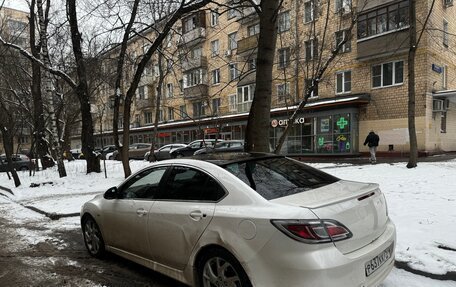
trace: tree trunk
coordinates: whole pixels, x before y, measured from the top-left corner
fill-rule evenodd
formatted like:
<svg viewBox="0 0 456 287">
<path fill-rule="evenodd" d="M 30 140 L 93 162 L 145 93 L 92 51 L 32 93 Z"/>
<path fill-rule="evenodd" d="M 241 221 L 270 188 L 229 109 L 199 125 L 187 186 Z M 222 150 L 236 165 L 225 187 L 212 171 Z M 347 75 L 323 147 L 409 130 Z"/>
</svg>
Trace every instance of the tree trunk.
<svg viewBox="0 0 456 287">
<path fill-rule="evenodd" d="M 159 80 L 157 86 L 156 101 L 155 112 L 154 127 L 152 134 L 151 147 L 148 161 L 152 162 L 155 158 L 155 157 L 153 153 L 155 149 L 156 140 L 158 131 L 159 114 L 160 110 L 161 100 L 163 87 L 164 77 L 163 69 L 162 65 L 163 55 L 160 53 L 158 56 L 159 78 Z"/>
<path fill-rule="evenodd" d="M 33 156 L 43 162 L 44 162 L 44 156 L 50 153 L 46 137 L 46 131 L 44 113 L 43 102 L 41 90 L 41 69 L 38 63 L 31 61 L 32 69 L 32 77 L 31 92 L 33 100 L 33 119 L 34 131 L 33 133 L 35 145 L 35 152 Z M 35 5 L 35 0 L 32 0 L 30 7 L 30 16 L 29 20 L 31 53 L 35 58 L 40 59 L 40 46 L 36 45 L 35 10 L 34 12 Z"/>
<path fill-rule="evenodd" d="M 416 35 L 416 0 L 409 0 L 409 15 L 410 19 L 409 38 L 410 48 L 409 46 L 408 61 L 408 127 L 409 131 L 410 153 L 407 168 L 413 168 L 417 166 L 417 160 L 418 156 L 416 131 L 415 122 L 415 58 L 417 46 Z"/>
<path fill-rule="evenodd" d="M 63 155 L 61 145 L 61 140 L 60 135 L 58 131 L 57 124 L 58 118 L 56 113 L 54 97 L 54 87 L 52 81 L 52 77 L 50 73 L 46 71 L 43 76 L 45 90 L 49 101 L 49 111 L 52 123 L 53 149 L 55 149 L 55 153 L 59 175 L 61 177 L 65 177 L 67 176 L 65 167 L 63 161 Z M 47 31 L 48 13 L 45 14 L 43 10 L 43 0 L 37 0 L 37 7 L 39 19 L 40 33 L 40 40 L 43 59 L 47 66 L 51 68 L 51 64 L 49 56 L 48 47 Z M 47 2 L 47 8 L 49 10 L 50 2 L 49 0 Z"/>
<path fill-rule="evenodd" d="M 87 165 L 87 173 L 96 172 L 100 172 L 100 160 L 94 153 L 94 136 L 93 121 L 91 111 L 91 107 L 86 75 L 86 68 L 81 46 L 82 38 L 78 28 L 78 24 L 75 0 L 67 0 L 67 11 L 71 32 L 71 37 L 73 48 L 73 52 L 75 57 L 79 82 L 76 88 L 76 94 L 79 100 L 80 104 L 82 123 L 81 139 L 82 145 L 82 149 Z"/>
<path fill-rule="evenodd" d="M 8 168 L 11 173 L 12 176 L 14 181 L 15 187 L 21 186 L 21 182 L 16 171 L 13 166 L 12 158 L 13 152 L 13 137 L 10 130 L 4 126 L 2 126 L 4 125 L 0 126 L 3 140 L 3 144 L 7 161 Z"/>
<path fill-rule="evenodd" d="M 269 141 L 270 114 L 271 104 L 272 82 L 272 71 L 274 60 L 277 36 L 277 15 L 279 6 L 282 1 L 278 0 L 262 0 L 260 6 L 261 6 L 260 23 L 260 31 L 258 45 L 258 51 L 256 71 L 256 85 L 255 92 L 247 123 L 245 141 L 245 150 L 249 152 L 270 152 Z"/>
</svg>

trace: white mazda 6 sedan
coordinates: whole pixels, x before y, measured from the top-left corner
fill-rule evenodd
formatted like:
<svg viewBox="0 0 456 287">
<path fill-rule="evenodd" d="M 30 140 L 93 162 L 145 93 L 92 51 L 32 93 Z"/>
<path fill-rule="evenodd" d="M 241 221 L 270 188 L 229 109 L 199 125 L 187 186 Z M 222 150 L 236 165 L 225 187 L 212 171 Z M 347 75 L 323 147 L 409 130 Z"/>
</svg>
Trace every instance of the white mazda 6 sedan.
<svg viewBox="0 0 456 287">
<path fill-rule="evenodd" d="M 396 234 L 394 225 L 389 218 L 385 198 L 377 184 L 341 180 L 290 158 L 268 154 L 224 153 L 207 155 L 204 160 L 190 159 L 176 159 L 158 162 L 132 175 L 118 186 L 84 204 L 81 214 L 82 231 L 87 249 L 92 256 L 101 257 L 105 251 L 117 254 L 192 286 L 216 287 L 227 286 L 320 286 L 359 287 L 376 286 L 384 280 L 393 267 Z"/>
</svg>

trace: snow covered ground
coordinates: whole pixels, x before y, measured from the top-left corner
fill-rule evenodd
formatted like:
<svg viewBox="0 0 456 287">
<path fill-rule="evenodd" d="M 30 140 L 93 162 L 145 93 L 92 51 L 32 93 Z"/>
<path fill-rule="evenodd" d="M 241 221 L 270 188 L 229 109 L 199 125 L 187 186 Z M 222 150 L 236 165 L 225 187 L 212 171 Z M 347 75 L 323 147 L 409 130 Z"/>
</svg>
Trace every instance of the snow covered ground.
<svg viewBox="0 0 456 287">
<path fill-rule="evenodd" d="M 390 216 L 397 226 L 397 239 L 396 260 L 406 261 L 415 269 L 435 274 L 444 274 L 448 272 L 456 272 L 456 252 L 447 249 L 456 249 L 456 230 L 452 224 L 456 222 L 456 160 L 455 161 L 420 163 L 416 169 L 407 169 L 404 163 L 365 165 L 310 164 L 342 179 L 379 183 L 387 198 Z M 0 211 L 19 223 L 36 222 L 49 228 L 72 229 L 79 228 L 79 217 L 63 218 L 57 221 L 47 220 L 44 216 L 18 205 L 32 206 L 49 213 L 71 214 L 79 212 L 82 204 L 94 196 L 121 182 L 123 178 L 123 170 L 120 162 L 106 161 L 108 178 L 103 177 L 105 173 L 85 175 L 85 161 L 76 161 L 66 163 L 68 177 L 59 179 L 56 170 L 48 170 L 37 173 L 33 177 L 29 177 L 27 172 L 20 172 L 22 184 L 19 188 L 14 188 L 12 181 L 8 181 L 5 173 L 0 173 L 0 186 L 7 187 L 13 190 L 14 195 L 1 191 L 7 198 L 0 196 L 0 201 L 12 201 L 16 208 Z M 397 287 L 402 286 L 413 287 L 456 286 L 455 281 L 439 281 L 415 275 L 395 268 L 382 287 Z M 29 240 L 28 244 L 35 244 L 41 241 L 50 240 L 50 234 L 41 234 L 36 230 L 32 236 L 24 230 L 24 240 Z M 132 172 L 150 164 L 142 161 L 131 161 Z M 44 183 L 51 182 L 37 187 L 30 187 L 31 183 Z"/>
</svg>

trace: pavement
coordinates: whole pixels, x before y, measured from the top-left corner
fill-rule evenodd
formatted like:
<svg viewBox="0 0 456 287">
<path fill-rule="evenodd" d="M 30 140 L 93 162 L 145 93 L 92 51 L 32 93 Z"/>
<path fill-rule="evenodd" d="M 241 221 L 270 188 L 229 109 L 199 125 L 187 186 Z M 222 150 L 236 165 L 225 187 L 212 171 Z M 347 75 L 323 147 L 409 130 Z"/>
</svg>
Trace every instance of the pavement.
<svg viewBox="0 0 456 287">
<path fill-rule="evenodd" d="M 346 156 L 348 157 L 340 156 L 305 156 L 295 157 L 304 162 L 321 163 L 353 164 L 356 165 L 370 165 L 369 159 L 368 155 L 362 154 L 358 156 Z M 418 162 L 418 166 L 420 162 L 440 162 L 452 160 L 456 159 L 456 152 L 449 152 L 447 153 L 438 154 L 432 155 L 422 156 L 418 157 Z M 384 163 L 391 163 L 408 162 L 409 158 L 404 156 L 392 156 L 386 153 L 387 154 L 377 153 L 377 164 Z"/>
</svg>

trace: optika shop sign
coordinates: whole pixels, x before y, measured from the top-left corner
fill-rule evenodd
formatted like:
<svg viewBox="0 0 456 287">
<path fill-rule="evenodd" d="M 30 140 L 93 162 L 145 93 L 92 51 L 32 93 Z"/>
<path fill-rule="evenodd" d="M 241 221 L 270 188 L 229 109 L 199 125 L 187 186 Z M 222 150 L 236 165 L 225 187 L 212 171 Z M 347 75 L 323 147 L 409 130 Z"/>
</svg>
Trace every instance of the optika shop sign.
<svg viewBox="0 0 456 287">
<path fill-rule="evenodd" d="M 274 129 L 275 128 L 279 126 L 281 127 L 283 126 L 287 126 L 288 124 L 289 119 L 274 119 L 271 121 L 271 125 Z M 296 124 L 304 124 L 305 122 L 305 118 L 303 117 L 299 117 L 301 118 L 296 118 L 294 122 Z"/>
</svg>

